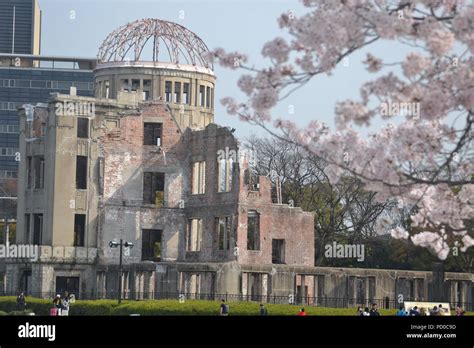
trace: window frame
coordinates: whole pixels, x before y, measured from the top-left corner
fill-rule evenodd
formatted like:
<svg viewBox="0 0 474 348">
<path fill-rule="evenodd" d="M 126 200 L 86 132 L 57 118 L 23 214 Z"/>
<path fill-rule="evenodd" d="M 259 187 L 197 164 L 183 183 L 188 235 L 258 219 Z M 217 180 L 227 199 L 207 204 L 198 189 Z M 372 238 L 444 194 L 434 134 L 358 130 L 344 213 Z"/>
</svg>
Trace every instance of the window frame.
<svg viewBox="0 0 474 348">
<path fill-rule="evenodd" d="M 141 261 L 151 261 L 158 262 L 162 261 L 163 239 L 163 230 L 157 229 L 141 229 L 142 233 L 141 254 Z M 160 251 L 158 256 L 155 255 L 155 245 L 158 241 L 160 245 Z M 153 233 L 157 233 L 158 237 L 155 240 L 151 249 L 150 245 L 152 238 Z M 145 241 L 149 245 L 145 249 Z M 147 253 L 144 253 L 144 250 L 147 250 Z M 150 251 L 152 251 L 150 256 Z"/>
<path fill-rule="evenodd" d="M 230 251 L 230 243 L 232 234 L 233 226 L 233 216 L 229 215 L 227 216 L 223 216 L 215 217 L 215 250 L 220 251 Z M 221 231 L 221 226 L 223 226 L 225 230 Z"/>
<path fill-rule="evenodd" d="M 201 252 L 202 242 L 203 218 L 192 218 L 188 220 L 188 224 L 186 234 L 186 252 Z M 195 221 L 196 223 L 197 231 L 194 231 L 193 227 Z M 196 234 L 196 238 L 192 237 Z"/>
<path fill-rule="evenodd" d="M 261 243 L 260 239 L 261 234 L 260 227 L 261 226 L 260 219 L 261 214 L 255 210 L 251 210 L 247 212 L 247 250 L 256 251 L 261 251 Z M 254 230 L 251 233 L 250 228 L 250 223 L 251 219 L 256 219 L 253 225 Z"/>
<path fill-rule="evenodd" d="M 191 195 L 200 195 L 205 194 L 206 190 L 206 161 L 196 161 L 192 162 L 191 169 Z"/>
</svg>

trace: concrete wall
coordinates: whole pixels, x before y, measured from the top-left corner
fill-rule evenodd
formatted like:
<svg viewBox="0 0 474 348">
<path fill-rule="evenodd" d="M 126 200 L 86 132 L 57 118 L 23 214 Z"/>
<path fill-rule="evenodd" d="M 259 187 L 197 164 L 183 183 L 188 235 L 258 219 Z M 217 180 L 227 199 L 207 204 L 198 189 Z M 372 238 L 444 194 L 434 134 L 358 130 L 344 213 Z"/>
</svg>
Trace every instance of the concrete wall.
<svg viewBox="0 0 474 348">
<path fill-rule="evenodd" d="M 292 208 L 285 204 L 273 204 L 271 200 L 271 183 L 269 179 L 265 177 L 259 177 L 259 184 L 260 187 L 258 191 L 251 191 L 248 186 L 244 184 L 243 175 L 243 171 L 241 171 L 239 205 L 239 226 L 238 230 L 239 248 L 239 262 L 246 265 L 261 264 L 272 264 L 272 239 L 281 239 L 285 240 L 285 264 L 289 265 L 314 266 L 314 218 L 312 214 L 307 212 L 303 212 L 300 208 Z M 253 210 L 260 214 L 260 250 L 247 250 L 247 214 L 249 210 Z"/>
</svg>

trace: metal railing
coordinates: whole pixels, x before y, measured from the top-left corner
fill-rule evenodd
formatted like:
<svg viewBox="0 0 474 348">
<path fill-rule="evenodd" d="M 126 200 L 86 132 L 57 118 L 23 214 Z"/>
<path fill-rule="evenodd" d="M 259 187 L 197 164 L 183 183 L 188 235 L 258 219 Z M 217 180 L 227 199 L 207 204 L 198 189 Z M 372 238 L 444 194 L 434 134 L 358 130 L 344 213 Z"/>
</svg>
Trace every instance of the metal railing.
<svg viewBox="0 0 474 348">
<path fill-rule="evenodd" d="M 227 302 L 250 302 L 274 304 L 287 304 L 336 308 L 341 308 L 370 307 L 375 303 L 379 309 L 398 309 L 401 304 L 397 300 L 387 297 L 380 299 L 362 299 L 338 297 L 330 297 L 298 296 L 298 294 L 278 295 L 239 294 L 221 293 L 198 293 L 176 292 L 141 292 L 123 291 L 122 299 L 139 301 L 144 300 L 204 300 L 219 301 L 223 299 Z M 82 292 L 73 294 L 76 299 L 87 300 L 114 299 L 118 298 L 116 291 L 109 291 L 105 292 Z M 33 292 L 31 293 L 26 293 L 26 296 L 47 299 L 52 299 L 56 296 L 57 292 Z M 466 311 L 474 311 L 474 303 L 470 302 L 462 302 L 458 303 L 450 302 L 450 305 L 453 310 L 458 305 Z M 0 296 L 17 296 L 19 293 L 9 293 L 0 291 Z M 414 301 L 414 299 L 407 299 L 407 301 Z"/>
</svg>

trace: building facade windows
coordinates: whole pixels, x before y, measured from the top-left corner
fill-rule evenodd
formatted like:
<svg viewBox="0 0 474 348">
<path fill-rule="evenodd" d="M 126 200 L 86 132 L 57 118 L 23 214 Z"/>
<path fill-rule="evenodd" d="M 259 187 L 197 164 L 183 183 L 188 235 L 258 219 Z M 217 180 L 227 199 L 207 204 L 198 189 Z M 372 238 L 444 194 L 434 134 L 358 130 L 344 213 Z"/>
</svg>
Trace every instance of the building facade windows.
<svg viewBox="0 0 474 348">
<path fill-rule="evenodd" d="M 272 239 L 272 263 L 275 264 L 284 264 L 285 262 L 285 240 L 283 239 Z"/>
<path fill-rule="evenodd" d="M 87 189 L 87 159 L 89 159 L 85 156 L 77 156 L 76 159 L 76 189 Z"/>
<path fill-rule="evenodd" d="M 70 294 L 74 294 L 76 298 L 80 298 L 79 292 L 80 290 L 80 278 L 78 277 L 73 277 L 57 276 L 56 279 L 56 288 L 55 293 L 60 294 L 65 294 L 63 293 L 67 292 Z"/>
<path fill-rule="evenodd" d="M 1 170 L 0 171 L 0 179 L 17 179 L 18 177 L 18 173 L 17 171 Z"/>
<path fill-rule="evenodd" d="M 205 105 L 205 86 L 201 85 L 199 87 L 199 106 L 204 107 Z"/>
<path fill-rule="evenodd" d="M 145 172 L 143 182 L 143 203 L 147 204 L 151 204 L 155 205 L 159 207 L 164 205 L 164 195 L 165 177 L 165 173 L 153 172 Z"/>
<path fill-rule="evenodd" d="M 92 91 L 94 88 L 94 83 L 88 82 L 57 81 L 45 80 L 37 80 L 15 79 L 0 79 L 0 87 L 9 88 L 22 88 L 45 89 L 68 89 L 72 86 L 76 87 L 78 91 L 79 90 Z"/>
<path fill-rule="evenodd" d="M 84 214 L 75 214 L 74 223 L 74 246 L 79 247 L 84 247 L 85 245 L 85 235 L 86 219 L 86 215 Z"/>
<path fill-rule="evenodd" d="M 138 79 L 132 79 L 131 82 L 131 91 L 133 92 L 137 92 L 140 88 L 140 80 Z"/>
<path fill-rule="evenodd" d="M 16 153 L 20 151 L 19 150 L 18 148 L 10 148 L 2 147 L 4 148 L 0 148 L 0 156 L 16 156 Z"/>
<path fill-rule="evenodd" d="M 11 134 L 19 134 L 19 126 L 17 125 L 2 125 L 4 124 L 0 125 L 0 133 Z"/>
<path fill-rule="evenodd" d="M 218 180 L 218 192 L 228 192 L 232 190 L 233 172 L 234 163 L 232 158 L 222 158 L 217 160 Z"/>
<path fill-rule="evenodd" d="M 89 138 L 89 118 L 79 117 L 77 119 L 77 137 L 80 138 L 85 139 Z"/>
<path fill-rule="evenodd" d="M 4 110 L 15 111 L 24 104 L 27 104 L 27 102 L 9 102 L 3 101 L 5 102 L 0 101 L 0 110 Z"/>
<path fill-rule="evenodd" d="M 210 107 L 210 103 L 211 99 L 210 97 L 211 91 L 210 93 L 211 89 L 210 87 L 206 87 L 206 107 L 208 108 Z"/>
<path fill-rule="evenodd" d="M 161 146 L 162 144 L 162 123 L 144 123 L 144 145 L 152 145 Z"/>
<path fill-rule="evenodd" d="M 190 103 L 190 84 L 188 83 L 183 83 L 183 104 L 189 105 Z"/>
<path fill-rule="evenodd" d="M 131 91 L 130 90 L 129 79 L 121 79 L 120 82 L 121 90 L 127 92 Z"/>
<path fill-rule="evenodd" d="M 216 217 L 215 222 L 215 244 L 217 250 L 230 250 L 230 241 L 232 229 L 232 216 L 227 216 L 225 217 Z"/>
<path fill-rule="evenodd" d="M 181 82 L 174 82 L 174 97 L 173 99 L 174 103 L 181 103 Z"/>
<path fill-rule="evenodd" d="M 35 156 L 34 159 L 35 181 L 34 188 L 37 189 L 43 189 L 44 187 L 45 171 L 45 161 L 44 157 L 40 156 Z"/>
<path fill-rule="evenodd" d="M 165 101 L 168 102 L 172 102 L 172 82 L 170 81 L 165 81 Z"/>
<path fill-rule="evenodd" d="M 41 245 L 42 243 L 43 229 L 43 214 L 33 214 L 33 244 L 36 245 Z"/>
<path fill-rule="evenodd" d="M 143 99 L 146 100 L 147 100 L 151 99 L 152 95 L 151 93 L 152 91 L 151 85 L 152 87 L 152 81 L 147 79 L 148 80 L 143 80 Z"/>
<path fill-rule="evenodd" d="M 260 250 L 260 214 L 255 211 L 249 211 L 247 215 L 247 250 Z"/>
<path fill-rule="evenodd" d="M 30 214 L 25 214 L 25 219 L 24 223 L 25 229 L 25 244 L 29 244 L 30 242 L 31 235 L 30 228 Z"/>
<path fill-rule="evenodd" d="M 107 79 L 104 84 L 105 88 L 104 95 L 105 99 L 109 99 L 110 97 L 110 83 Z"/>
<path fill-rule="evenodd" d="M 32 182 L 33 172 L 32 161 L 33 161 L 31 156 L 28 156 L 26 162 L 26 169 L 27 171 L 26 176 L 27 174 L 26 183 L 27 189 L 31 189 L 32 187 Z"/>
<path fill-rule="evenodd" d="M 199 251 L 201 250 L 202 228 L 202 219 L 191 219 L 188 221 L 188 225 L 186 239 L 186 251 L 195 252 L 195 251 Z"/>
<path fill-rule="evenodd" d="M 142 229 L 142 261 L 154 261 L 158 262 L 161 261 L 162 241 L 162 230 L 150 229 Z"/>
<path fill-rule="evenodd" d="M 194 194 L 204 194 L 205 192 L 205 184 L 206 176 L 205 174 L 206 170 L 205 161 L 200 161 L 202 162 L 194 162 L 192 165 L 192 176 L 191 174 L 192 182 L 191 193 Z"/>
</svg>

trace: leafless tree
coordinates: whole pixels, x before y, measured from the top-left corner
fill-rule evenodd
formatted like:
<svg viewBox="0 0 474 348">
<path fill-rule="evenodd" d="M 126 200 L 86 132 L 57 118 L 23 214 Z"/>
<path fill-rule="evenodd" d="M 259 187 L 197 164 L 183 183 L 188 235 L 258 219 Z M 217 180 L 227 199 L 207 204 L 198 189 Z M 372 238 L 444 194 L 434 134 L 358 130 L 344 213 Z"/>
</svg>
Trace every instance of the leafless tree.
<svg viewBox="0 0 474 348">
<path fill-rule="evenodd" d="M 376 227 L 377 218 L 392 207 L 394 203 L 378 202 L 375 198 L 375 193 L 365 191 L 363 184 L 360 180 L 348 174 L 345 179 L 333 185 L 325 172 L 326 162 L 307 152 L 301 147 L 289 142 L 275 138 L 259 138 L 254 135 L 245 140 L 245 146 L 253 152 L 252 170 L 259 175 L 268 176 L 275 187 L 280 181 L 282 194 L 282 202 L 287 203 L 292 200 L 296 206 L 315 213 L 315 244 L 316 250 L 315 260 L 317 265 L 325 265 L 324 252 L 325 245 L 334 241 L 343 241 L 349 243 L 361 243 L 368 238 L 376 236 L 379 232 Z"/>
</svg>

